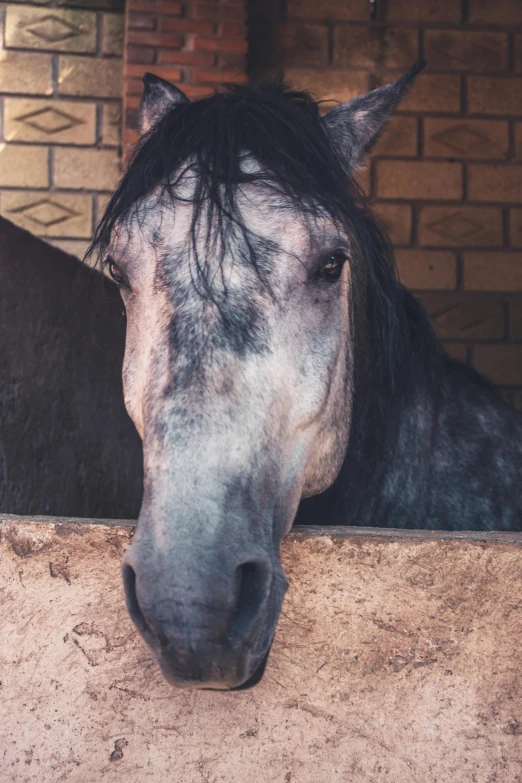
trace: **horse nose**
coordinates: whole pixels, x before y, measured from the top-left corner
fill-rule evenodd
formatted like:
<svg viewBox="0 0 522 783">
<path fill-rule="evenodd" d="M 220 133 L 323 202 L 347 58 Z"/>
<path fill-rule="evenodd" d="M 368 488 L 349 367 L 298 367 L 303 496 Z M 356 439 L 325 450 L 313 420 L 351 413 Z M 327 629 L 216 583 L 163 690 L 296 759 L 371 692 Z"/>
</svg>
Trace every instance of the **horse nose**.
<svg viewBox="0 0 522 783">
<path fill-rule="evenodd" d="M 199 578 L 196 574 L 185 584 L 169 585 L 165 573 L 147 563 L 139 564 L 134 560 L 124 559 L 123 568 L 123 579 L 126 602 L 130 616 L 140 633 L 150 646 L 168 648 L 170 653 L 186 656 L 192 654 L 204 654 L 205 647 L 228 649 L 232 651 L 247 643 L 252 633 L 258 625 L 271 593 L 272 573 L 268 560 L 257 557 L 241 563 L 232 570 L 229 579 L 222 573 L 216 574 L 215 585 L 207 573 L 206 578 Z"/>
</svg>

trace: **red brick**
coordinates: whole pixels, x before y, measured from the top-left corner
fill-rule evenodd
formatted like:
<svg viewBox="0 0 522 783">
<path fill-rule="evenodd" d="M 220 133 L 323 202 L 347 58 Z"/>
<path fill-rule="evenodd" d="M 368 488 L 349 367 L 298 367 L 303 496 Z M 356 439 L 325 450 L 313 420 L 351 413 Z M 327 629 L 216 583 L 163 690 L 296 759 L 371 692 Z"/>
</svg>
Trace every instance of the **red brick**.
<svg viewBox="0 0 522 783">
<path fill-rule="evenodd" d="M 192 83 L 198 84 L 205 83 L 219 83 L 244 81 L 247 75 L 239 71 L 222 71 L 215 69 L 213 70 L 194 70 L 192 73 Z"/>
<path fill-rule="evenodd" d="M 380 221 L 384 224 L 391 242 L 395 245 L 409 245 L 411 241 L 412 217 L 412 210 L 410 205 L 402 204 L 379 203 L 372 205 L 372 210 Z"/>
<path fill-rule="evenodd" d="M 334 65 L 342 67 L 357 67 L 372 68 L 378 63 L 380 67 L 393 68 L 408 68 L 418 58 L 418 34 L 416 30 L 401 28 L 390 28 L 343 25 L 337 25 L 334 31 L 334 50 L 333 59 Z"/>
<path fill-rule="evenodd" d="M 508 39 L 506 34 L 501 33 L 475 32 L 459 30 L 425 30 L 425 58 L 432 68 L 482 72 L 483 71 L 502 71 L 507 69 L 508 61 Z"/>
<path fill-rule="evenodd" d="M 447 293 L 428 293 L 419 295 L 421 300 L 440 339 L 461 340 L 500 340 L 506 337 L 506 321 L 505 310 L 501 297 Z"/>
<path fill-rule="evenodd" d="M 484 291 L 522 291 L 522 253 L 513 252 L 484 251 L 464 253 L 464 285 L 467 290 Z"/>
<path fill-rule="evenodd" d="M 425 22 L 439 22 L 456 23 L 460 22 L 461 14 L 460 3 L 456 0 L 423 0 L 419 1 L 411 0 L 387 0 L 386 7 L 386 18 L 388 22 L 403 21 L 410 23 Z"/>
<path fill-rule="evenodd" d="M 457 119 L 437 118 L 425 118 L 424 123 L 424 152 L 425 156 L 444 157 L 473 158 L 506 158 L 509 149 L 508 122 L 500 120 L 474 120 L 462 117 Z"/>
<path fill-rule="evenodd" d="M 198 99 L 213 94 L 214 89 L 213 87 L 201 85 L 183 84 L 182 87 L 184 94 L 190 99 Z"/>
<path fill-rule="evenodd" d="M 248 49 L 248 42 L 236 39 L 206 38 L 196 36 L 191 43 L 192 50 L 197 51 L 203 50 L 208 51 L 229 52 L 246 53 Z"/>
<path fill-rule="evenodd" d="M 377 160 L 377 194 L 378 198 L 407 199 L 460 199 L 462 195 L 462 167 L 460 163 L 440 161 L 411 161 Z"/>
<path fill-rule="evenodd" d="M 149 72 L 153 73 L 162 78 L 173 81 L 180 81 L 182 73 L 180 69 L 173 66 L 144 65 L 136 64 L 127 64 L 125 68 L 125 73 L 126 77 L 141 79 L 145 73 Z"/>
<path fill-rule="evenodd" d="M 466 364 L 467 360 L 468 345 L 465 343 L 443 342 L 443 347 L 446 354 L 453 359 L 457 360 Z"/>
<path fill-rule="evenodd" d="M 142 12 L 166 15 L 181 15 L 182 11 L 182 3 L 166 1 L 164 0 L 128 0 L 127 5 L 128 12 Z"/>
<path fill-rule="evenodd" d="M 368 22 L 368 0 L 340 0 L 321 0 L 321 3 L 316 0 L 287 0 L 287 12 L 288 18 L 329 19 L 343 21 L 351 21 Z"/>
<path fill-rule="evenodd" d="M 493 207 L 441 206 L 427 206 L 422 208 L 419 223 L 419 237 L 421 246 L 447 246 L 474 247 L 501 246 L 503 242 L 503 232 L 502 209 Z"/>
<path fill-rule="evenodd" d="M 468 100 L 470 113 L 518 115 L 522 114 L 522 79 L 510 78 L 469 76 L 468 81 Z"/>
<path fill-rule="evenodd" d="M 417 155 L 418 143 L 418 122 L 416 117 L 396 116 L 389 121 L 373 152 L 374 156 L 403 156 L 414 157 Z"/>
<path fill-rule="evenodd" d="M 129 30 L 127 34 L 127 40 L 128 44 L 131 44 L 147 46 L 159 46 L 171 48 L 180 48 L 183 44 L 183 37 L 179 35 L 155 32 L 134 31 Z"/>
<path fill-rule="evenodd" d="M 411 289 L 418 290 L 424 289 L 437 290 L 452 289 L 456 287 L 457 275 L 456 257 L 454 253 L 446 251 L 422 250 L 414 248 L 396 250 L 396 259 L 399 278 L 402 284 Z"/>
<path fill-rule="evenodd" d="M 456 75 L 436 74 L 429 74 L 421 73 L 411 90 L 399 105 L 399 111 L 442 112 L 459 112 L 461 105 L 461 92 L 460 77 Z M 378 80 L 380 84 L 390 83 L 398 74 L 387 74 Z"/>
<path fill-rule="evenodd" d="M 522 385 L 522 345 L 479 345 L 475 346 L 473 354 L 473 363 L 476 369 L 496 384 L 507 386 L 513 386 Z"/>
<path fill-rule="evenodd" d="M 246 38 L 247 34 L 247 27 L 245 23 L 239 22 L 230 22 L 228 23 L 223 23 L 219 24 L 218 31 L 218 35 L 225 38 L 232 38 L 237 37 Z"/>
<path fill-rule="evenodd" d="M 156 56 L 156 49 L 151 47 L 128 46 L 126 50 L 127 56 L 127 61 L 133 63 L 154 63 Z"/>
<path fill-rule="evenodd" d="M 141 95 L 143 91 L 143 83 L 141 79 L 135 78 L 127 78 L 125 82 L 125 88 L 127 96 L 132 96 Z"/>
<path fill-rule="evenodd" d="M 203 2 L 201 3 L 194 3 L 191 7 L 193 18 L 224 22 L 246 22 L 247 14 L 246 7 L 242 6 L 224 6 L 219 2 Z"/>
<path fill-rule="evenodd" d="M 144 14 L 134 13 L 130 12 L 128 16 L 128 29 L 135 30 L 146 30 L 150 31 L 156 29 L 157 17 L 153 14 Z"/>
<path fill-rule="evenodd" d="M 468 165 L 468 191 L 470 200 L 479 201 L 497 202 L 518 203 L 522 201 L 522 165 L 494 164 L 482 164 L 478 163 Z"/>
<path fill-rule="evenodd" d="M 208 67 L 212 66 L 215 61 L 215 55 L 213 52 L 160 49 L 157 52 L 158 63 L 171 63 L 179 65 L 188 65 Z"/>
<path fill-rule="evenodd" d="M 217 53 L 217 67 L 222 70 L 232 70 L 239 71 L 246 74 L 247 68 L 247 59 L 245 54 L 241 54 L 226 52 L 228 53 Z"/>
<path fill-rule="evenodd" d="M 486 0 L 469 0 L 469 22 L 474 23 L 481 23 L 506 26 L 507 25 L 518 25 L 522 24 L 522 5 L 520 0 Z"/>
<path fill-rule="evenodd" d="M 174 17 L 162 17 L 160 20 L 160 28 L 162 32 L 167 32 L 183 34 L 187 33 L 208 36 L 212 36 L 215 32 L 215 24 L 212 22 L 194 20 L 190 19 Z"/>
<path fill-rule="evenodd" d="M 518 248 L 522 248 L 522 208 L 515 208 L 510 210 L 510 237 L 512 246 Z"/>
</svg>

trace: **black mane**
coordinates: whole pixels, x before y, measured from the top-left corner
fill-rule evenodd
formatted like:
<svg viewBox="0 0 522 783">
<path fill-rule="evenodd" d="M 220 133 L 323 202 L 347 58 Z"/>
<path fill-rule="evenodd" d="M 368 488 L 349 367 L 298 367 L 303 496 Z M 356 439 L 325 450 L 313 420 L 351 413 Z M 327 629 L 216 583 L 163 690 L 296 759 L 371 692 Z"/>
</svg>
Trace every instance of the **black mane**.
<svg viewBox="0 0 522 783">
<path fill-rule="evenodd" d="M 242 233 L 246 259 L 257 268 L 256 249 L 260 246 L 245 224 L 236 202 L 237 185 L 245 182 L 261 184 L 288 200 L 304 215 L 315 216 L 326 213 L 347 231 L 354 242 L 363 266 L 358 275 L 366 291 L 368 328 L 373 360 L 374 380 L 390 389 L 409 386 L 406 369 L 423 363 L 426 370 L 434 366 L 424 358 L 437 352 L 437 344 L 427 318 L 412 296 L 397 282 L 392 251 L 384 230 L 375 221 L 345 159 L 331 145 L 320 116 L 318 103 L 306 92 L 293 90 L 277 80 L 264 85 L 228 85 L 225 91 L 197 101 L 175 104 L 138 144 L 125 174 L 108 205 L 89 252 L 97 251 L 102 261 L 114 227 L 132 216 L 143 198 L 158 188 L 176 200 L 175 186 L 186 169 L 193 166 L 197 174 L 192 231 L 193 247 L 203 211 L 216 232 L 206 239 L 224 253 L 231 230 Z M 211 296 L 210 271 L 196 256 L 196 275 L 192 277 L 203 295 Z M 260 167 L 253 173 L 245 173 L 240 165 L 245 153 L 250 153 Z"/>
</svg>

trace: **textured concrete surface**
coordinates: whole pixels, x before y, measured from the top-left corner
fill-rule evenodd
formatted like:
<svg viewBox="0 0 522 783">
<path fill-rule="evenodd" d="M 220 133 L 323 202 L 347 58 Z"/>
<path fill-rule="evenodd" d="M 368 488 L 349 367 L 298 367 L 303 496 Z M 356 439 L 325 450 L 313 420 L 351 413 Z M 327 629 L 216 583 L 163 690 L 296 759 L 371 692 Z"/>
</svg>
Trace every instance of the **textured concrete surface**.
<svg viewBox="0 0 522 783">
<path fill-rule="evenodd" d="M 133 532 L 131 527 L 4 519 L 0 526 L 0 681 L 0 778 L 3 783 L 143 783 L 333 783 L 518 783 L 522 778 L 522 701 L 521 697 L 522 581 L 522 536 L 405 534 L 353 531 L 330 535 L 292 535 L 284 544 L 284 562 L 291 586 L 264 681 L 253 690 L 239 693 L 177 692 L 166 684 L 126 615 L 120 583 L 119 562 Z"/>
</svg>

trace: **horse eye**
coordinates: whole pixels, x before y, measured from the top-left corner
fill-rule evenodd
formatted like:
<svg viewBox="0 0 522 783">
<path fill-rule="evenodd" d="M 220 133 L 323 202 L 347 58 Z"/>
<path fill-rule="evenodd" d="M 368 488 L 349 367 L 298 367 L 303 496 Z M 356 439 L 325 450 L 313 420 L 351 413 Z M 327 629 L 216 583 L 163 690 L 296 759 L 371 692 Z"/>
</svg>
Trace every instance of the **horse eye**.
<svg viewBox="0 0 522 783">
<path fill-rule="evenodd" d="M 108 257 L 106 260 L 107 267 L 110 275 L 117 285 L 122 285 L 125 281 L 124 277 L 117 265 L 111 257 Z"/>
<path fill-rule="evenodd" d="M 332 282 L 337 281 L 340 277 L 345 263 L 347 259 L 347 254 L 341 250 L 337 250 L 327 255 L 324 259 L 319 269 L 315 275 L 316 279 Z"/>
</svg>

